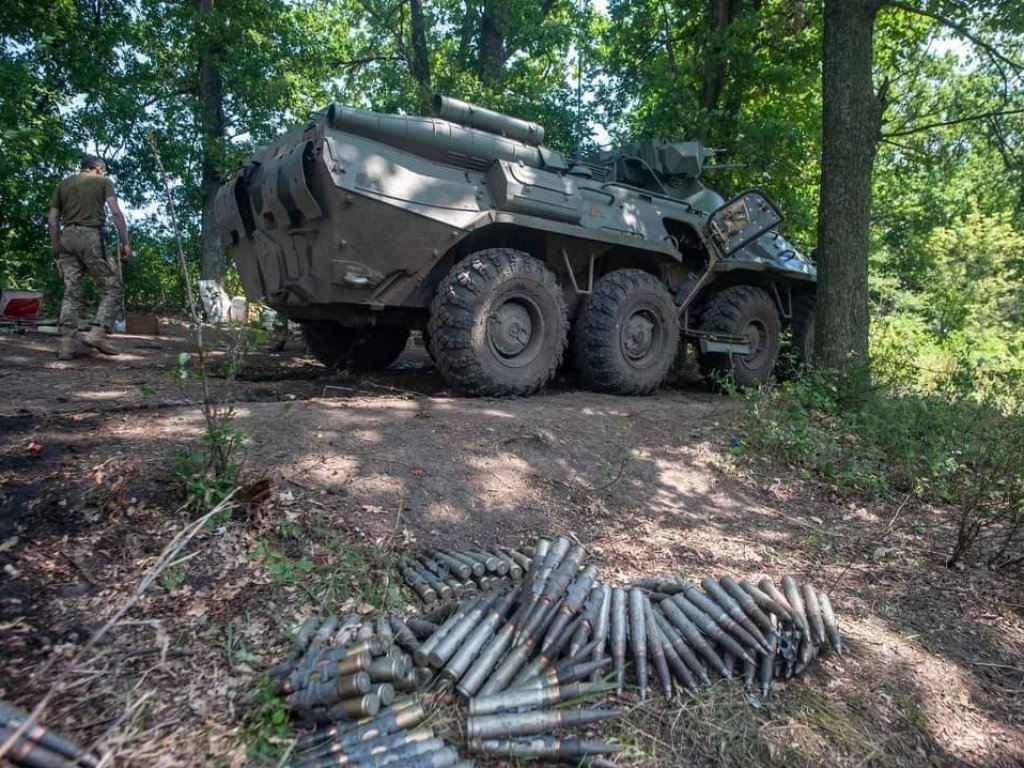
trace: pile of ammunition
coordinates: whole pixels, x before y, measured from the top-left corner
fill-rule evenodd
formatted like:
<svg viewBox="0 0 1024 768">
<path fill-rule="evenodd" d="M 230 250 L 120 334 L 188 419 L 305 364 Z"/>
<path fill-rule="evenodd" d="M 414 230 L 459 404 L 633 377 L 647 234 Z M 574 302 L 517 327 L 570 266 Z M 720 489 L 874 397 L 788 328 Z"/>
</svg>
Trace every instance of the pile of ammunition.
<svg viewBox="0 0 1024 768">
<path fill-rule="evenodd" d="M 447 619 L 426 639 L 416 653 L 421 662 L 437 670 L 441 686 L 453 687 L 465 697 L 490 696 L 529 684 L 550 688 L 557 697 L 558 687 L 587 676 L 596 683 L 609 663 L 617 692 L 624 689 L 627 651 L 632 656 L 634 676 L 642 698 L 647 697 L 651 670 L 667 697 L 677 688 L 695 689 L 715 675 L 729 679 L 741 675 L 748 686 L 758 679 L 762 694 L 767 696 L 775 679 L 801 673 L 827 644 L 841 653 L 841 642 L 828 595 L 808 584 L 799 589 L 792 577 L 782 578 L 782 592 L 766 577 L 756 585 L 729 577 L 701 579 L 700 588 L 686 579 L 665 580 L 647 579 L 625 589 L 600 583 L 595 566 L 584 564 L 586 549 L 564 537 L 542 538 L 519 554 L 531 557 L 520 587 L 458 602 Z"/>
<path fill-rule="evenodd" d="M 298 740 L 292 768 L 320 768 L 342 765 L 358 768 L 376 768 L 389 765 L 418 768 L 466 767 L 454 749 L 436 736 L 432 728 L 419 727 L 425 716 L 424 707 L 415 692 L 425 689 L 435 677 L 428 667 L 418 666 L 408 652 L 420 648 L 418 639 L 404 622 L 382 618 L 366 623 L 354 615 L 341 622 L 332 615 L 323 621 L 309 620 L 299 629 L 289 658 L 268 671 L 298 724 L 317 725 L 316 730 Z M 424 618 L 420 631 L 436 626 Z"/>
<path fill-rule="evenodd" d="M 508 587 L 521 581 L 525 570 L 530 565 L 530 558 L 517 549 L 496 547 L 489 550 L 468 550 L 456 551 L 441 549 L 428 549 L 403 559 L 399 564 L 399 570 L 406 582 L 426 605 L 438 600 L 461 599 L 482 592 Z"/>
<path fill-rule="evenodd" d="M 99 765 L 99 759 L 91 755 L 65 738 L 41 726 L 35 724 L 30 718 L 29 714 L 4 701 L 0 701 L 0 746 L 6 743 L 18 732 L 7 752 L 0 756 L 0 761 L 5 760 L 16 766 L 26 766 L 30 768 L 72 768 L 76 766 L 87 768 L 94 768 Z"/>
<path fill-rule="evenodd" d="M 642 699 L 647 697 L 652 678 L 667 697 L 711 683 L 713 677 L 737 678 L 768 696 L 774 680 L 799 674 L 828 646 L 841 654 L 842 644 L 828 595 L 808 584 L 799 587 L 792 577 L 783 577 L 780 589 L 767 577 L 755 583 L 724 576 L 719 579 L 645 579 L 622 589 L 601 582 L 583 547 L 562 536 L 539 538 L 533 548 L 453 551 L 433 549 L 405 558 L 400 566 L 404 579 L 431 610 L 415 617 L 362 622 L 358 617 L 303 625 L 289 659 L 270 671 L 296 720 L 320 727 L 300 740 L 294 767 L 404 765 L 437 768 L 460 763 L 457 753 L 421 724 L 424 709 L 414 693 L 428 689 L 457 691 L 468 703 L 466 735 L 471 752 L 511 759 L 541 757 L 600 766 L 618 748 L 592 738 L 564 736 L 566 729 L 617 717 L 619 709 L 599 707 L 598 700 L 624 690 L 628 666 Z"/>
</svg>

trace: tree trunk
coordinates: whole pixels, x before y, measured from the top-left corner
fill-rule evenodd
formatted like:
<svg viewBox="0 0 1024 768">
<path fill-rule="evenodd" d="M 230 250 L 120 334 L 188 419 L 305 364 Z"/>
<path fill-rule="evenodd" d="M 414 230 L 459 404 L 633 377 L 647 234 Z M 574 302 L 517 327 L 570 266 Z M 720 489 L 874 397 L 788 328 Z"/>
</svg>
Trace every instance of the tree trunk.
<svg viewBox="0 0 1024 768">
<path fill-rule="evenodd" d="M 872 89 L 873 24 L 880 3 L 876 0 L 825 0 L 823 40 L 823 131 L 818 246 L 818 291 L 815 356 L 820 367 L 854 377 L 866 386 L 869 367 L 868 346 L 868 258 L 872 168 L 877 150 L 882 114 L 881 102 Z"/>
<path fill-rule="evenodd" d="M 484 0 L 480 24 L 480 32 L 477 71 L 481 81 L 485 86 L 494 89 L 501 85 L 503 77 L 503 71 L 506 59 L 505 48 L 505 40 L 508 12 L 506 0 Z"/>
<path fill-rule="evenodd" d="M 727 74 L 728 62 L 725 53 L 730 24 L 739 16 L 742 9 L 742 0 L 710 0 L 709 9 L 712 32 L 705 62 L 705 72 L 703 86 L 700 98 L 700 104 L 703 109 L 710 112 L 717 108 Z"/>
<path fill-rule="evenodd" d="M 411 19 L 412 57 L 411 68 L 413 77 L 420 86 L 422 91 L 428 95 L 431 88 L 431 80 L 422 0 L 409 0 Z"/>
<path fill-rule="evenodd" d="M 226 269 L 224 253 L 215 224 L 215 197 L 222 180 L 218 174 L 216 158 L 224 140 L 226 131 L 224 112 L 224 89 L 219 67 L 219 60 L 224 46 L 217 40 L 212 21 L 215 0 L 198 0 L 198 13 L 204 20 L 203 29 L 199 33 L 198 55 L 199 59 L 199 118 L 201 141 L 201 278 L 221 280 Z"/>
</svg>

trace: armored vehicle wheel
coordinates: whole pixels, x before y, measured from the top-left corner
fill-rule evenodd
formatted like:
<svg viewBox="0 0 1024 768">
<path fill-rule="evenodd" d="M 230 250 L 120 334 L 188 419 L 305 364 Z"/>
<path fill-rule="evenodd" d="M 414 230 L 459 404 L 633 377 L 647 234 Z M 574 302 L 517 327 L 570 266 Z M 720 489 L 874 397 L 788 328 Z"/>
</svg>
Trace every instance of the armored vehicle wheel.
<svg viewBox="0 0 1024 768">
<path fill-rule="evenodd" d="M 781 321 L 774 302 L 770 295 L 763 289 L 751 286 L 734 286 L 723 290 L 712 298 L 703 312 L 700 329 L 712 333 L 746 338 L 752 349 L 747 355 L 721 353 L 704 353 L 699 357 L 702 375 L 713 378 L 715 374 L 724 374 L 739 386 L 754 386 L 768 381 L 774 368 L 780 344 Z"/>
<path fill-rule="evenodd" d="M 791 325 L 791 340 L 796 362 L 801 365 L 810 365 L 813 360 L 815 337 L 815 296 L 805 294 L 797 297 L 794 301 Z"/>
<path fill-rule="evenodd" d="M 341 368 L 345 366 L 351 349 L 356 341 L 356 332 L 333 321 L 319 320 L 302 323 L 302 333 L 313 356 L 324 365 L 329 368 Z"/>
<path fill-rule="evenodd" d="M 356 332 L 356 339 L 348 354 L 348 369 L 355 371 L 366 371 L 381 370 L 395 361 L 405 348 L 409 337 L 408 328 L 382 326 L 361 329 Z"/>
<path fill-rule="evenodd" d="M 556 277 L 542 262 L 520 251 L 502 248 L 485 250 L 472 254 L 456 264 L 442 282 L 432 303 L 429 327 L 431 349 L 438 368 L 450 385 L 467 395 L 484 396 L 531 395 L 545 385 L 553 376 L 561 360 L 567 343 L 568 327 L 566 308 Z"/>
<path fill-rule="evenodd" d="M 587 386 L 596 390 L 625 395 L 649 394 L 654 391 L 666 376 L 674 360 L 679 344 L 679 324 L 675 305 L 666 287 L 654 276 L 637 268 L 612 271 L 599 280 L 575 322 L 573 341 L 574 357 L 582 379 Z"/>
</svg>

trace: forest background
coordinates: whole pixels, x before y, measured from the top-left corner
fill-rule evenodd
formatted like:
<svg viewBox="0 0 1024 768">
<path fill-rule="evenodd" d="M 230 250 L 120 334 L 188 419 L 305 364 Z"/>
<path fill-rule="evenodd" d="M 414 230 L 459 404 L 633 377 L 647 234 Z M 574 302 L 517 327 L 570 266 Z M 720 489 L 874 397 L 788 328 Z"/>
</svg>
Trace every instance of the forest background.
<svg viewBox="0 0 1024 768">
<path fill-rule="evenodd" d="M 0 18 L 0 286 L 43 289 L 52 305 L 62 291 L 44 226 L 51 190 L 86 151 L 105 157 L 130 216 L 135 258 L 124 268 L 128 302 L 134 309 L 181 311 L 186 302 L 151 142 L 158 147 L 169 173 L 189 264 L 197 276 L 234 279 L 213 225 L 213 195 L 253 148 L 332 101 L 385 112 L 426 113 L 430 95 L 439 92 L 542 123 L 552 147 L 581 155 L 643 137 L 695 138 L 723 150 L 706 181 L 724 194 L 759 186 L 777 201 L 787 218 L 783 230 L 807 253 L 831 241 L 821 256 L 823 301 L 840 303 L 869 338 L 873 383 L 892 397 L 872 412 L 842 401 L 842 389 L 811 386 L 780 434 L 763 428 L 749 437 L 757 450 L 784 449 L 859 487 L 885 480 L 997 516 L 1016 539 L 1024 535 L 1024 459 L 1013 460 L 1024 429 L 1020 414 L 1024 377 L 1024 89 L 1024 7 L 1014 2 L 846 0 L 811 3 L 782 0 L 540 0 L 188 0 L 59 0 L 44 6 L 30 0 L 7 1 Z M 869 180 L 870 213 L 828 203 L 821 182 L 847 183 Z M 841 458 L 824 448 L 820 422 L 833 431 L 840 416 L 859 442 Z M 863 114 L 840 91 L 861 87 Z M 821 172 L 830 147 L 840 149 L 828 173 Z M 905 427 L 898 441 L 891 436 L 893 420 Z M 999 419 L 980 418 L 977 407 L 990 409 Z"/>
</svg>

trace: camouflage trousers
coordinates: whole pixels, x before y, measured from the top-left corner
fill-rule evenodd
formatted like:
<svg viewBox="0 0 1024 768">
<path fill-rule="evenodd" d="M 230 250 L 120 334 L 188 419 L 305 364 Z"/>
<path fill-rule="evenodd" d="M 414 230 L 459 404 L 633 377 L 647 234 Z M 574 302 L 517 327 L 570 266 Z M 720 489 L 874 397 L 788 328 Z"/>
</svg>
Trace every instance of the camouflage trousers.
<svg viewBox="0 0 1024 768">
<path fill-rule="evenodd" d="M 81 317 L 84 310 L 84 290 L 83 279 L 86 273 L 94 278 L 100 289 L 99 305 L 93 323 L 102 326 L 107 332 L 111 329 L 123 305 L 123 289 L 117 254 L 108 254 L 100 229 L 70 225 L 63 228 L 61 236 L 61 251 L 58 258 L 58 267 L 64 282 L 65 289 L 60 312 L 61 334 L 70 335 L 83 327 Z"/>
</svg>

